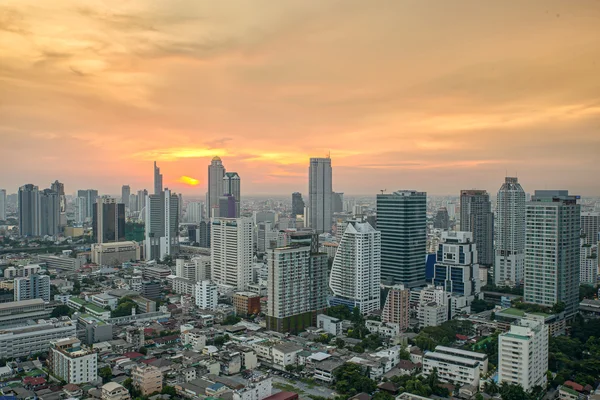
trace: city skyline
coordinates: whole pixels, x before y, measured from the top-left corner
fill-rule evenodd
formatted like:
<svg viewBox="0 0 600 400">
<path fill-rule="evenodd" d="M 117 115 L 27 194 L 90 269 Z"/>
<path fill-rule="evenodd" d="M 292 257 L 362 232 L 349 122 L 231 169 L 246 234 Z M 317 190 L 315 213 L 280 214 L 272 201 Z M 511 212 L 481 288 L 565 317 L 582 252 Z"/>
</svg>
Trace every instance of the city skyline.
<svg viewBox="0 0 600 400">
<path fill-rule="evenodd" d="M 281 3 L 236 1 L 225 4 L 192 2 L 90 2 L 82 4 L 65 0 L 54 2 L 50 19 L 45 4 L 29 0 L 9 0 L 1 6 L 0 51 L 4 55 L 0 75 L 0 135 L 6 148 L 26 149 L 33 162 L 23 164 L 20 150 L 3 154 L 6 164 L 20 166 L 2 177 L 2 184 L 11 194 L 28 182 L 43 187 L 60 178 L 69 194 L 91 182 L 103 193 L 117 194 L 121 184 L 153 191 L 147 171 L 156 159 L 164 174 L 165 186 L 175 191 L 202 196 L 206 191 L 205 166 L 217 155 L 244 178 L 248 194 L 305 192 L 308 158 L 330 154 L 335 163 L 334 192 L 365 194 L 385 189 L 412 188 L 434 194 L 451 194 L 465 188 L 481 188 L 493 193 L 504 176 L 518 176 L 526 190 L 564 188 L 583 195 L 600 195 L 598 187 L 587 183 L 588 177 L 600 174 L 596 153 L 600 142 L 596 129 L 600 117 L 596 71 L 600 54 L 596 22 L 600 12 L 599 2 L 531 1 L 514 8 L 511 4 L 461 1 L 450 4 L 388 2 L 382 7 L 366 2 L 320 2 L 292 1 Z M 506 31 L 498 21 L 511 21 L 511 29 Z"/>
</svg>

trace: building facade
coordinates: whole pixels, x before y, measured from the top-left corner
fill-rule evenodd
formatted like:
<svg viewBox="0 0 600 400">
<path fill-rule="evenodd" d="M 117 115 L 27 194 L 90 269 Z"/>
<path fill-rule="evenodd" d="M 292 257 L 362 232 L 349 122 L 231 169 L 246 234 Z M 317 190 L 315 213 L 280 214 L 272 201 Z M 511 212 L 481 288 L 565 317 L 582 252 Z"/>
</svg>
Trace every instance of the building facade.
<svg viewBox="0 0 600 400">
<path fill-rule="evenodd" d="M 196 305 L 200 308 L 206 310 L 215 310 L 217 306 L 218 300 L 217 286 L 210 281 L 204 280 L 196 283 L 194 290 L 195 297 L 196 301 Z"/>
<path fill-rule="evenodd" d="M 152 260 L 162 260 L 168 255 L 173 256 L 177 255 L 179 251 L 179 197 L 167 188 L 165 190 L 153 195 L 149 195 L 146 202 L 145 237 L 145 258 L 147 261 Z"/>
<path fill-rule="evenodd" d="M 97 354 L 90 349 L 82 345 L 78 338 L 72 337 L 50 341 L 50 351 L 48 361 L 48 365 L 50 370 L 55 377 L 65 380 L 67 383 L 76 384 L 91 382 L 97 379 Z"/>
<path fill-rule="evenodd" d="M 50 302 L 50 276 L 34 274 L 27 277 L 19 277 L 14 279 L 14 301 L 19 301 L 35 299 L 42 299 L 46 302 Z"/>
<path fill-rule="evenodd" d="M 436 256 L 436 262 L 434 266 L 434 276 L 432 281 L 433 285 L 437 287 L 441 286 L 447 292 L 461 296 L 465 296 L 471 301 L 479 295 L 481 283 L 479 275 L 478 252 L 476 246 L 473 242 L 473 234 L 470 232 L 462 232 L 451 231 L 442 233 L 443 242 L 439 244 Z"/>
<path fill-rule="evenodd" d="M 36 353 L 49 351 L 50 341 L 62 338 L 76 335 L 77 328 L 75 322 L 64 316 L 61 320 L 53 322 L 46 321 L 36 323 L 32 325 L 25 324 L 11 328 L 4 326 L 0 332 L 0 359 L 10 359 L 20 357 L 27 357 Z"/>
<path fill-rule="evenodd" d="M 532 200 L 526 204 L 526 241 L 525 256 L 524 301 L 550 307 L 562 302 L 565 306 L 565 315 L 569 318 L 576 313 L 579 301 L 580 267 L 580 207 L 577 203 L 578 196 L 569 195 L 567 190 L 536 190 Z"/>
<path fill-rule="evenodd" d="M 92 244 L 91 249 L 92 262 L 101 265 L 118 266 L 125 262 L 133 261 L 137 261 L 141 259 L 141 250 L 139 244 L 134 241 L 123 241 L 125 242 L 120 242 L 96 244 Z"/>
<path fill-rule="evenodd" d="M 117 199 L 106 196 L 102 196 L 93 206 L 93 231 L 95 241 L 100 244 L 105 243 L 111 243 L 125 241 L 125 204 L 118 203 Z"/>
<path fill-rule="evenodd" d="M 140 391 L 143 396 L 147 396 L 155 392 L 159 392 L 162 390 L 163 380 L 163 376 L 160 370 L 156 367 L 149 365 L 136 365 L 132 370 L 131 379 L 132 377 L 132 384 Z"/>
<path fill-rule="evenodd" d="M 425 282 L 426 231 L 427 227 L 426 202 L 426 193 L 413 191 L 397 191 L 393 193 L 377 195 L 377 230 L 381 232 L 381 280 L 387 285 L 403 284 L 408 288 L 422 286 Z"/>
<path fill-rule="evenodd" d="M 328 232 L 331 231 L 332 221 L 332 170 L 330 158 L 311 158 L 309 169 L 309 205 L 308 226 L 318 233 Z"/>
<path fill-rule="evenodd" d="M 349 221 L 335 255 L 331 271 L 329 283 L 333 296 L 330 300 L 330 306 L 345 305 L 352 309 L 357 306 L 363 315 L 380 309 L 381 259 L 381 233 L 376 230 L 369 224 L 356 221 Z"/>
<path fill-rule="evenodd" d="M 211 279 L 218 285 L 227 285 L 238 289 L 243 291 L 251 281 L 253 256 L 253 231 L 252 220 L 245 218 L 214 218 L 211 223 Z"/>
<path fill-rule="evenodd" d="M 238 218 L 240 217 L 241 187 L 241 181 L 240 177 L 237 172 L 226 172 L 223 178 L 223 195 L 232 197 L 234 205 L 234 215 L 229 217 Z"/>
<path fill-rule="evenodd" d="M 492 266 L 494 262 L 494 217 L 491 208 L 491 203 L 487 191 L 483 190 L 462 190 L 460 194 L 460 231 L 471 232 L 473 235 L 473 239 L 477 247 L 479 264 L 486 266 Z"/>
<path fill-rule="evenodd" d="M 397 323 L 401 331 L 405 331 L 409 326 L 410 314 L 409 307 L 410 291 L 402 285 L 391 286 L 388 290 L 385 304 L 382 311 L 381 320 L 387 323 Z"/>
<path fill-rule="evenodd" d="M 295 216 L 300 215 L 304 215 L 304 211 L 305 205 L 304 201 L 302 197 L 302 194 L 298 192 L 294 192 L 293 194 L 292 192 L 292 215 Z"/>
<path fill-rule="evenodd" d="M 98 191 L 93 189 L 88 189 L 84 190 L 78 190 L 77 198 L 84 198 L 83 204 L 85 208 L 84 207 L 84 212 L 85 220 L 91 221 L 93 217 L 93 206 L 96 202 L 98 198 Z"/>
<path fill-rule="evenodd" d="M 214 209 L 219 207 L 219 198 L 224 194 L 223 185 L 225 173 L 225 168 L 220 157 L 215 156 L 208 167 L 208 191 L 206 204 L 207 216 L 208 219 L 212 218 L 213 214 L 218 216 L 218 212 L 214 214 Z"/>
<path fill-rule="evenodd" d="M 595 211 L 591 212 L 581 212 L 581 231 L 584 244 L 593 245 L 597 245 L 600 240 L 600 211 Z"/>
</svg>

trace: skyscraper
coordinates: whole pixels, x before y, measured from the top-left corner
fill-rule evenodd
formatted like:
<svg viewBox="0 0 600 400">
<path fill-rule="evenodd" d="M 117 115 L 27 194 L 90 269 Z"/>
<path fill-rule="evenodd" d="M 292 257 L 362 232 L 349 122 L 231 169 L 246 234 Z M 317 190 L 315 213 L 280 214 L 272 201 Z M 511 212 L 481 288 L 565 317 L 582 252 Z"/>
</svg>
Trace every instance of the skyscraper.
<svg viewBox="0 0 600 400">
<path fill-rule="evenodd" d="M 296 333 L 310 326 L 315 326 L 316 320 L 316 315 L 327 307 L 326 303 L 328 258 L 326 254 L 318 252 L 318 235 L 308 233 L 294 233 L 291 238 L 291 245 L 269 250 L 267 254 L 268 276 L 268 305 L 266 313 L 267 329 L 280 332 Z"/>
<path fill-rule="evenodd" d="M 74 216 L 74 221 L 76 225 L 81 225 L 86 222 L 86 213 L 87 207 L 86 198 L 84 197 L 76 197 L 75 199 Z"/>
<path fill-rule="evenodd" d="M 329 300 L 331 306 L 344 305 L 352 309 L 357 306 L 363 315 L 380 309 L 381 257 L 381 233 L 376 230 L 369 224 L 356 221 L 349 221 L 336 252 L 334 259 L 330 276 L 329 285 L 334 296 Z"/>
<path fill-rule="evenodd" d="M 0 221 L 5 221 L 6 219 L 6 208 L 7 210 L 6 203 L 6 190 L 4 189 L 0 189 Z"/>
<path fill-rule="evenodd" d="M 27 184 L 19 188 L 18 197 L 19 227 L 20 236 L 41 236 L 40 218 L 40 206 L 39 191 L 38 187 L 31 184 Z"/>
<path fill-rule="evenodd" d="M 241 187 L 241 181 L 239 176 L 237 172 L 226 172 L 223 178 L 223 196 L 232 196 L 234 200 L 235 211 L 235 215 L 231 216 L 236 218 L 240 216 Z"/>
<path fill-rule="evenodd" d="M 557 303 L 564 303 L 566 316 L 571 317 L 576 313 L 579 301 L 580 267 L 580 207 L 577 203 L 578 196 L 569 195 L 567 190 L 536 190 L 530 202 L 526 203 L 526 215 L 524 297 L 525 301 L 552 308 Z"/>
<path fill-rule="evenodd" d="M 163 176 L 160 172 L 160 168 L 157 165 L 155 160 L 154 165 L 154 193 L 155 195 L 160 194 L 163 190 Z"/>
<path fill-rule="evenodd" d="M 581 212 L 581 231 L 585 245 L 597 245 L 598 241 L 600 241 L 599 235 L 600 231 L 600 212 L 597 211 L 593 212 Z"/>
<path fill-rule="evenodd" d="M 137 191 L 137 211 L 142 212 L 146 206 L 146 200 L 148 195 L 148 191 L 145 189 Z"/>
<path fill-rule="evenodd" d="M 50 189 L 45 189 L 39 193 L 38 191 L 40 210 L 39 216 L 40 236 L 48 235 L 53 236 L 60 234 L 60 201 L 58 193 Z"/>
<path fill-rule="evenodd" d="M 198 223 L 202 220 L 203 216 L 202 207 L 203 209 L 203 204 L 200 202 L 191 202 L 187 204 L 186 213 L 186 221 L 190 223 Z"/>
<path fill-rule="evenodd" d="M 332 221 L 332 170 L 330 158 L 311 158 L 309 169 L 309 212 L 308 219 L 309 227 L 319 233 L 327 232 L 331 231 Z"/>
<path fill-rule="evenodd" d="M 522 284 L 523 280 L 525 256 L 525 193 L 516 177 L 506 177 L 505 182 L 498 191 L 496 213 L 495 261 L 494 268 L 496 286 L 513 286 Z"/>
<path fill-rule="evenodd" d="M 85 190 L 78 190 L 78 194 L 77 197 L 85 197 L 85 204 L 86 208 L 85 213 L 85 219 L 91 220 L 93 216 L 93 206 L 98 198 L 98 191 L 93 189 L 89 189 Z"/>
<path fill-rule="evenodd" d="M 477 247 L 478 252 L 479 264 L 485 266 L 492 266 L 494 261 L 494 245 L 493 241 L 494 237 L 493 218 L 493 214 L 491 210 L 491 203 L 487 191 L 483 190 L 462 190 L 460 200 L 460 216 L 461 214 L 460 227 L 461 231 L 473 233 L 473 239 Z"/>
<path fill-rule="evenodd" d="M 332 213 L 338 213 L 343 212 L 344 200 L 344 193 L 334 192 L 332 194 Z"/>
<path fill-rule="evenodd" d="M 391 193 L 377 195 L 377 228 L 381 233 L 381 280 L 387 285 L 402 284 L 409 288 L 425 285 L 426 237 L 427 218 L 426 211 L 426 192 L 421 192 L 404 190 Z"/>
<path fill-rule="evenodd" d="M 436 213 L 433 224 L 433 227 L 437 229 L 448 230 L 450 226 L 449 217 L 448 211 L 446 207 L 440 207 Z"/>
<path fill-rule="evenodd" d="M 59 206 L 59 211 L 60 215 L 59 220 L 59 224 L 62 228 L 62 226 L 66 226 L 67 222 L 66 213 L 66 199 L 64 187 L 64 184 L 57 180 L 51 184 L 51 190 L 54 191 L 58 194 Z"/>
<path fill-rule="evenodd" d="M 219 197 L 219 206 L 215 210 L 215 212 L 218 211 L 218 215 L 214 215 L 214 217 L 227 218 L 237 218 L 238 212 L 239 203 L 235 200 L 234 196 L 227 194 Z"/>
<path fill-rule="evenodd" d="M 212 281 L 218 285 L 227 285 L 235 288 L 238 290 L 245 290 L 247 286 L 251 281 L 253 260 L 253 224 L 251 219 L 245 218 L 214 218 L 211 223 L 211 275 Z"/>
<path fill-rule="evenodd" d="M 174 256 L 179 252 L 179 230 L 178 207 L 179 197 L 166 188 L 158 194 L 149 195 L 146 200 L 145 235 L 145 258 L 147 261 L 152 260 L 163 260 L 167 255 Z"/>
<path fill-rule="evenodd" d="M 297 192 L 293 192 L 295 193 L 292 193 L 292 212 L 293 216 L 302 215 L 304 215 L 304 210 L 305 204 L 301 193 Z"/>
<path fill-rule="evenodd" d="M 451 231 L 442 233 L 443 242 L 439 244 L 436 256 L 436 261 L 434 269 L 433 285 L 437 287 L 443 287 L 446 292 L 451 293 L 457 296 L 465 296 L 469 305 L 480 291 L 480 286 L 478 258 L 478 254 L 476 246 L 473 242 L 473 236 L 471 232 L 459 232 Z"/>
<path fill-rule="evenodd" d="M 125 241 L 125 205 L 117 202 L 117 199 L 108 196 L 104 196 L 94 204 L 93 230 L 94 240 L 98 243 L 107 243 Z"/>
<path fill-rule="evenodd" d="M 210 219 L 213 215 L 213 209 L 219 207 L 219 199 L 223 194 L 223 179 L 225 175 L 225 169 L 219 156 L 215 156 L 212 160 L 208 168 L 208 185 L 207 208 L 206 206 L 207 214 L 207 218 Z M 220 214 L 216 213 L 216 217 Z"/>
<path fill-rule="evenodd" d="M 124 204 L 126 209 L 129 209 L 130 207 L 129 202 L 131 191 L 131 189 L 129 185 L 124 185 L 123 184 L 121 194 L 122 192 L 121 199 L 121 203 L 123 203 Z"/>
</svg>

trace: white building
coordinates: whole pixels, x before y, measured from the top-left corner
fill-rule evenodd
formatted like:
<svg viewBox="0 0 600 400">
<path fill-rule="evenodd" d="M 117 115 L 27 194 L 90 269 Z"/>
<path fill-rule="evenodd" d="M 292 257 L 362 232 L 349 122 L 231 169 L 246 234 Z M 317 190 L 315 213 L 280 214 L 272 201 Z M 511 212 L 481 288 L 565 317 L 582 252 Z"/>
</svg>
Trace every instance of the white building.
<svg viewBox="0 0 600 400">
<path fill-rule="evenodd" d="M 332 221 L 332 173 L 331 160 L 328 156 L 327 158 L 311 158 L 309 169 L 309 188 L 308 211 L 308 227 L 312 228 L 318 233 L 328 232 L 331 231 Z"/>
<path fill-rule="evenodd" d="M 597 244 L 600 239 L 599 235 L 600 231 L 600 212 L 596 211 L 591 212 L 581 212 L 581 229 L 583 237 L 585 244 L 590 244 L 592 245 Z"/>
<path fill-rule="evenodd" d="M 252 273 L 253 251 L 253 242 L 252 235 L 253 231 L 252 220 L 245 218 L 214 218 L 211 223 L 211 280 L 218 285 L 228 285 L 234 287 L 238 290 L 245 290 L 251 281 Z"/>
<path fill-rule="evenodd" d="M 480 362 L 477 360 L 453 354 L 449 354 L 435 351 L 433 352 L 426 352 L 423 357 L 423 373 L 426 377 L 431 374 L 436 367 L 438 373 L 439 379 L 444 382 L 451 382 L 462 385 L 467 384 L 479 387 L 480 375 Z"/>
<path fill-rule="evenodd" d="M 400 326 L 395 323 L 389 323 L 378 321 L 371 320 L 367 320 L 365 324 L 367 329 L 373 334 L 378 334 L 383 337 L 393 338 L 400 334 Z"/>
<path fill-rule="evenodd" d="M 203 204 L 200 202 L 191 202 L 187 204 L 186 213 L 186 222 L 191 223 L 201 223 L 203 216 L 202 208 L 203 210 Z"/>
<path fill-rule="evenodd" d="M 514 286 L 522 283 L 524 278 L 525 250 L 525 213 L 526 195 L 516 177 L 506 177 L 505 182 L 498 191 L 495 224 L 495 286 Z"/>
<path fill-rule="evenodd" d="M 336 336 L 342 334 L 343 330 L 343 325 L 342 320 L 329 316 L 325 314 L 319 314 L 317 317 L 317 327 L 332 335 Z"/>
<path fill-rule="evenodd" d="M 303 350 L 301 346 L 285 342 L 287 343 L 280 343 L 273 346 L 272 351 L 272 363 L 280 369 L 285 370 L 285 367 L 289 365 L 297 365 L 297 358 L 298 354 Z"/>
<path fill-rule="evenodd" d="M 330 306 L 345 305 L 353 308 L 357 306 L 362 314 L 367 314 L 380 309 L 381 257 L 381 233 L 375 229 L 367 222 L 348 221 L 346 228 L 336 252 L 330 276 L 329 285 L 334 295 L 330 300 Z"/>
<path fill-rule="evenodd" d="M 117 242 L 97 244 L 92 244 L 91 251 L 92 262 L 101 265 L 106 265 L 115 266 L 120 265 L 125 262 L 141 260 L 141 252 L 139 244 L 134 241 L 124 241 L 122 242 Z"/>
<path fill-rule="evenodd" d="M 576 313 L 579 304 L 580 266 L 579 254 L 580 250 L 580 205 L 576 203 L 579 196 L 569 195 L 567 190 L 536 190 L 531 202 L 526 204 L 526 236 L 524 301 L 550 307 L 557 303 L 561 302 L 565 304 L 565 316 L 568 318 Z"/>
<path fill-rule="evenodd" d="M 202 255 L 198 256 L 194 256 L 191 260 L 195 265 L 196 281 L 209 280 L 211 279 L 211 256 Z"/>
<path fill-rule="evenodd" d="M 77 329 L 76 322 L 65 317 L 60 320 L 39 320 L 35 325 L 27 325 L 9 328 L 2 328 L 0 331 L 0 359 L 9 359 L 27 356 L 36 353 L 49 351 L 50 341 L 64 337 L 75 336 Z"/>
<path fill-rule="evenodd" d="M 442 236 L 443 242 L 439 244 L 436 256 L 436 262 L 434 266 L 434 270 L 433 285 L 437 287 L 443 287 L 445 291 L 454 295 L 467 297 L 468 300 L 472 301 L 478 296 L 480 291 L 479 266 L 477 259 L 477 251 L 472 232 L 443 231 Z"/>
<path fill-rule="evenodd" d="M 596 285 L 598 280 L 598 271 L 599 267 L 598 256 L 598 246 L 596 245 L 585 243 L 585 238 L 581 238 L 580 261 L 580 284 Z"/>
<path fill-rule="evenodd" d="M 129 392 L 126 388 L 119 384 L 115 382 L 109 382 L 102 386 L 102 400 L 129 400 L 130 396 Z"/>
<path fill-rule="evenodd" d="M 543 387 L 546 383 L 546 373 L 548 369 L 548 328 L 544 323 L 544 317 L 528 316 L 511 325 L 510 331 L 499 335 L 498 348 L 498 383 L 519 384 L 527 391 L 538 385 Z"/>
<path fill-rule="evenodd" d="M 196 304 L 199 308 L 207 310 L 215 310 L 217 306 L 218 300 L 217 286 L 208 281 L 204 280 L 196 283 L 195 288 L 195 292 Z"/>
<path fill-rule="evenodd" d="M 21 277 L 15 278 L 13 282 L 14 286 L 14 301 L 20 301 L 40 298 L 47 302 L 50 302 L 50 277 L 46 275 L 39 275 L 35 274 L 27 277 Z"/>
<path fill-rule="evenodd" d="M 428 285 L 419 292 L 419 301 L 417 311 L 418 319 L 420 327 L 433 326 L 437 326 L 446 321 L 451 317 L 451 295 L 445 291 L 443 287 L 437 287 L 432 285 Z"/>
<path fill-rule="evenodd" d="M 265 398 L 270 396 L 272 392 L 272 378 L 263 378 L 265 379 L 255 380 L 251 381 L 247 386 L 242 389 L 234 390 L 233 393 L 233 400 L 261 400 Z"/>
<path fill-rule="evenodd" d="M 148 195 L 146 200 L 145 227 L 145 239 L 144 248 L 146 261 L 164 259 L 166 255 L 175 256 L 179 251 L 179 196 L 167 189 L 156 194 Z"/>
<path fill-rule="evenodd" d="M 436 346 L 435 351 L 436 353 L 440 353 L 447 354 L 474 360 L 479 361 L 480 367 L 481 375 L 486 375 L 488 371 L 488 357 L 486 354 L 464 350 L 450 347 L 442 346 Z"/>
<path fill-rule="evenodd" d="M 91 350 L 81 345 L 81 342 L 76 337 L 66 337 L 68 338 L 50 341 L 50 350 L 48 362 L 50 370 L 55 377 L 62 379 L 69 383 L 76 384 L 91 382 L 97 379 L 97 354 Z"/>
<path fill-rule="evenodd" d="M 114 310 L 117 306 L 118 302 L 118 298 L 114 296 L 104 293 L 95 294 L 90 297 L 90 301 L 94 304 L 102 308 L 110 307 L 111 310 Z"/>
</svg>

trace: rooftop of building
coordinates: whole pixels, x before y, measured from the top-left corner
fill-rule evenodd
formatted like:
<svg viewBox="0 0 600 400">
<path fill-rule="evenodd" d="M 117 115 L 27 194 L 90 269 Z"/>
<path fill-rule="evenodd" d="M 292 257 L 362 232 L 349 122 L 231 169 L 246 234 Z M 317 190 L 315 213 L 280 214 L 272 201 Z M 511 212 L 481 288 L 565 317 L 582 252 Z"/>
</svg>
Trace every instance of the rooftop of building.
<svg viewBox="0 0 600 400">
<path fill-rule="evenodd" d="M 32 300 L 13 301 L 15 302 L 0 303 L 0 312 L 4 310 L 8 310 L 14 308 L 31 306 L 38 305 L 42 305 L 45 303 L 43 299 L 30 299 Z"/>
</svg>

